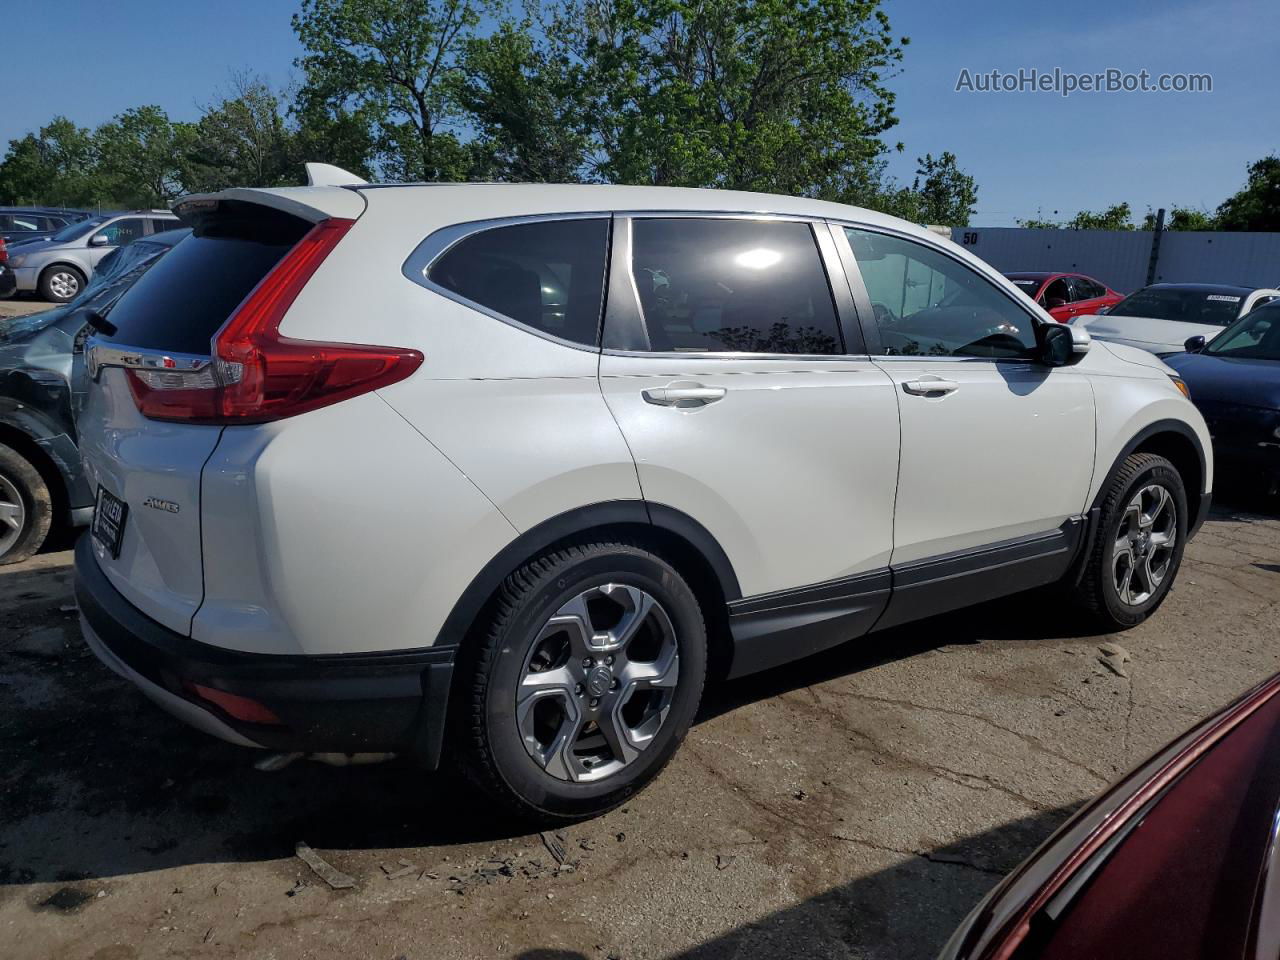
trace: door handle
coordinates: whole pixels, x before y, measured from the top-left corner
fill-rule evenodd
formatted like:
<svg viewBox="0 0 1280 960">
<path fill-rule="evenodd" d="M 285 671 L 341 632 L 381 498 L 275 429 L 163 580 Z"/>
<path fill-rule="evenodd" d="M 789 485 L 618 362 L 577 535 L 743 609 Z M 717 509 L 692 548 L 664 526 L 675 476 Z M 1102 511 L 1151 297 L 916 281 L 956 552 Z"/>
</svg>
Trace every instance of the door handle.
<svg viewBox="0 0 1280 960">
<path fill-rule="evenodd" d="M 700 407 L 718 401 L 726 395 L 726 389 L 722 387 L 709 387 L 694 383 L 675 383 L 666 387 L 646 389 L 642 391 L 643 398 L 646 402 L 657 405 L 684 408 Z"/>
<path fill-rule="evenodd" d="M 959 386 L 957 382 L 931 376 L 903 382 L 902 386 L 905 392 L 914 395 L 922 396 L 937 395 L 947 395 L 957 390 Z"/>
</svg>

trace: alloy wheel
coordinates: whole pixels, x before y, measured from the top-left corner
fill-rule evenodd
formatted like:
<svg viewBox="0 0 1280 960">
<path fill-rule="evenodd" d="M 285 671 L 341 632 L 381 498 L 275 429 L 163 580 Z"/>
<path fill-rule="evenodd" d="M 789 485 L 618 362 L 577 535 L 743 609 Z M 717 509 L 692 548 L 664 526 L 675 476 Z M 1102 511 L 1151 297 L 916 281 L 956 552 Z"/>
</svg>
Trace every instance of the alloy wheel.
<svg viewBox="0 0 1280 960">
<path fill-rule="evenodd" d="M 1163 485 L 1150 484 L 1136 492 L 1123 514 L 1113 547 L 1112 564 L 1114 582 L 1120 601 L 1130 606 L 1138 606 L 1150 599 L 1167 577 L 1173 560 L 1177 534 L 1176 506 L 1172 495 Z"/>
<path fill-rule="evenodd" d="M 23 499 L 15 485 L 6 476 L 0 475 L 0 557 L 8 552 L 20 538 L 26 522 L 26 509 Z"/>
<path fill-rule="evenodd" d="M 609 777 L 634 762 L 652 744 L 668 715 L 679 679 L 679 652 L 672 621 L 662 606 L 650 593 L 631 585 L 608 583 L 585 590 L 562 605 L 544 624 L 526 658 L 516 694 L 515 712 L 518 730 L 527 752 L 549 775 L 571 782 L 593 782 Z"/>
<path fill-rule="evenodd" d="M 61 299 L 70 300 L 76 295 L 79 289 L 79 279 L 73 274 L 66 271 L 57 271 L 51 275 L 49 285 L 52 292 Z"/>
</svg>

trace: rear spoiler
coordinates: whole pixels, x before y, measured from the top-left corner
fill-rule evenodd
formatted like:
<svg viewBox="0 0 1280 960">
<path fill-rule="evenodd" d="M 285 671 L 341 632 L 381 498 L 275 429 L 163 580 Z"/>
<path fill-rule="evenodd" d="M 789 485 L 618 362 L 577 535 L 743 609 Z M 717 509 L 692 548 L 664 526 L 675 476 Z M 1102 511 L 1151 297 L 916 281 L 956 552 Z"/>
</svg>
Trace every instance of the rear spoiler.
<svg viewBox="0 0 1280 960">
<path fill-rule="evenodd" d="M 188 226 L 196 226 L 200 220 L 217 211 L 223 203 L 239 205 L 250 204 L 270 208 L 313 223 L 333 218 L 355 220 L 364 212 L 366 201 L 360 192 L 340 186 L 322 185 L 303 187 L 259 188 L 233 188 L 215 193 L 191 195 L 181 198 L 172 205 L 172 211 Z"/>
</svg>

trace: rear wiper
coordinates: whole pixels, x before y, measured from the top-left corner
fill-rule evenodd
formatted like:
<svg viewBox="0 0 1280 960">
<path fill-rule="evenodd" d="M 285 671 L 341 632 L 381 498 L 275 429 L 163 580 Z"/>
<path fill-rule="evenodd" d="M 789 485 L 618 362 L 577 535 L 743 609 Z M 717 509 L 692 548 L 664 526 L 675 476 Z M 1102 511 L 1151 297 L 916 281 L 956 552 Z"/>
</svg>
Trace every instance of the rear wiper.
<svg viewBox="0 0 1280 960">
<path fill-rule="evenodd" d="M 88 325 L 92 327 L 99 332 L 108 337 L 113 336 L 117 333 L 118 328 L 108 320 L 102 314 L 95 310 L 89 309 L 86 313 L 85 319 Z"/>
</svg>

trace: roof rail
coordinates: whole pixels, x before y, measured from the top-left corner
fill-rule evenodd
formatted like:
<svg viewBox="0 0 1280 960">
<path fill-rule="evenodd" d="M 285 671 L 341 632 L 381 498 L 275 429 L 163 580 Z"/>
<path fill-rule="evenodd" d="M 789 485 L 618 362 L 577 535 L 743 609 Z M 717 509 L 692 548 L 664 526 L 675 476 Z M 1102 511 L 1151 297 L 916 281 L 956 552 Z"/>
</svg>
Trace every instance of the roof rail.
<svg viewBox="0 0 1280 960">
<path fill-rule="evenodd" d="M 346 186 L 367 184 L 366 180 L 336 166 L 328 164 L 315 162 L 308 162 L 304 164 L 309 186 Z"/>
</svg>

